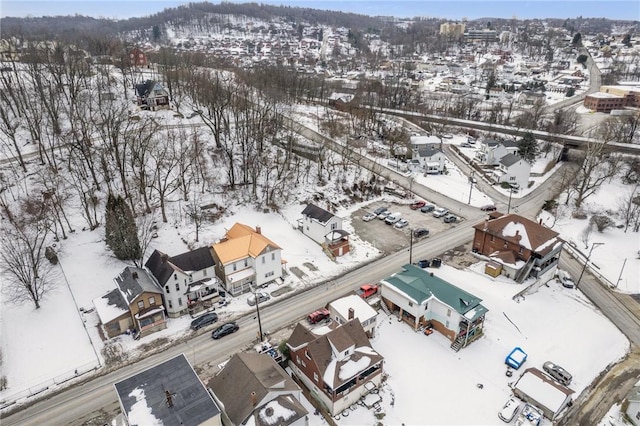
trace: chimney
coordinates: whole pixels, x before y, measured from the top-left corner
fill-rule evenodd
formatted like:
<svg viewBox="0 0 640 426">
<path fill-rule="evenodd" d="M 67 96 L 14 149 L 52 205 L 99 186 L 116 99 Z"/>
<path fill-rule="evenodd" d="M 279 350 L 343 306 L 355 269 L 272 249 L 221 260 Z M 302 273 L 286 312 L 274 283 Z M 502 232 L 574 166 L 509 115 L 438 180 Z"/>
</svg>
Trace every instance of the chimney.
<svg viewBox="0 0 640 426">
<path fill-rule="evenodd" d="M 165 394 L 167 406 L 171 408 L 173 405 L 172 394 L 167 390 L 165 390 Z"/>
<path fill-rule="evenodd" d="M 488 229 L 488 219 L 485 219 L 484 224 L 484 229 L 482 229 L 486 232 Z"/>
<path fill-rule="evenodd" d="M 132 274 L 132 278 L 136 280 L 138 279 L 138 275 L 137 271 L 133 271 Z"/>
<path fill-rule="evenodd" d="M 162 263 L 166 263 L 168 260 L 168 255 L 164 253 L 162 253 L 160 257 Z"/>
<path fill-rule="evenodd" d="M 539 220 L 539 225 L 542 225 L 543 220 L 541 217 Z"/>
<path fill-rule="evenodd" d="M 355 313 L 354 314 L 354 310 L 353 308 L 349 308 L 348 311 L 348 320 L 350 320 L 354 319 Z"/>
<path fill-rule="evenodd" d="M 257 396 L 255 391 L 252 391 L 250 395 L 251 399 L 252 406 L 254 406 L 254 408 L 257 404 Z"/>
<path fill-rule="evenodd" d="M 256 226 L 256 232 L 257 234 L 261 234 L 261 228 L 260 226 Z"/>
</svg>

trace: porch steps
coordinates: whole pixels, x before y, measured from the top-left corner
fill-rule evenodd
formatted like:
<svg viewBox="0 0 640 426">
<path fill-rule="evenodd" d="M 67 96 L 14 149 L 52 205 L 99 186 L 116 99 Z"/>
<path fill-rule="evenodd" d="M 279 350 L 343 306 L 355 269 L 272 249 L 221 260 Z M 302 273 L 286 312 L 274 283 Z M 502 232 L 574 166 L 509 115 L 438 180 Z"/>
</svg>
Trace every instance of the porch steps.
<svg viewBox="0 0 640 426">
<path fill-rule="evenodd" d="M 381 301 L 380 306 L 381 309 L 386 315 L 391 316 L 391 313 L 388 308 L 384 302 L 385 301 Z"/>
<path fill-rule="evenodd" d="M 456 352 L 457 352 L 462 348 L 464 341 L 464 339 L 460 337 L 459 337 L 451 344 L 451 348 Z"/>
<path fill-rule="evenodd" d="M 520 272 L 515 278 L 515 282 L 521 283 L 528 277 L 534 265 L 535 261 L 533 257 L 534 256 L 532 256 L 524 267 Z"/>
</svg>

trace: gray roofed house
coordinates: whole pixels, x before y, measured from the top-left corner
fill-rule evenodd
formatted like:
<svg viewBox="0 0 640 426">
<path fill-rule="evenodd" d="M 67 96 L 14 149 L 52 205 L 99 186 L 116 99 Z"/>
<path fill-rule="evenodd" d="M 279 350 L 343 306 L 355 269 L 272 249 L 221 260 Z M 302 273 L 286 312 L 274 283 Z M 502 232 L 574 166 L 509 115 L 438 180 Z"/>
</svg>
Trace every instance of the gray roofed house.
<svg viewBox="0 0 640 426">
<path fill-rule="evenodd" d="M 308 412 L 301 404 L 302 391 L 292 378 L 276 363 L 272 357 L 266 354 L 248 352 L 235 354 L 217 375 L 209 381 L 208 386 L 223 412 L 224 425 L 239 425 L 251 422 L 257 425 L 306 425 Z"/>
<path fill-rule="evenodd" d="M 492 179 L 500 183 L 505 182 L 520 188 L 527 188 L 530 176 L 531 166 L 528 162 L 518 155 L 512 153 L 508 153 L 499 160 L 498 168 L 493 171 L 491 175 Z"/>
<path fill-rule="evenodd" d="M 111 338 L 133 329 L 142 336 L 166 328 L 165 309 L 163 305 L 162 292 L 148 272 L 144 269 L 133 267 L 126 267 L 114 280 L 116 288 L 102 297 L 94 299 L 93 302 L 107 337 Z"/>
<path fill-rule="evenodd" d="M 170 256 L 155 249 L 145 264 L 146 268 L 150 271 L 162 292 L 169 317 L 177 317 L 189 313 L 196 313 L 209 308 L 217 301 L 220 283 L 215 273 L 215 262 L 210 245 L 174 256 Z"/>
<path fill-rule="evenodd" d="M 138 84 L 135 87 L 137 98 L 137 105 L 144 109 L 148 109 L 155 110 L 159 108 L 169 108 L 169 93 L 163 88 L 161 84 L 153 80 L 146 80 L 144 83 Z"/>
<path fill-rule="evenodd" d="M 452 341 L 452 348 L 457 351 L 482 335 L 485 315 L 489 310 L 479 302 L 483 301 L 476 296 L 426 271 L 411 264 L 403 265 L 403 270 L 381 281 L 382 287 L 381 294 L 382 300 L 391 311 L 398 314 L 401 319 L 416 329 L 430 323 L 434 328 Z"/>
<path fill-rule="evenodd" d="M 412 159 L 415 164 L 416 160 L 420 167 L 420 171 L 429 174 L 441 174 L 444 170 L 446 155 L 439 149 L 438 145 L 430 144 L 419 144 L 417 145 L 413 145 L 412 154 Z"/>
<path fill-rule="evenodd" d="M 147 425 L 156 424 L 189 426 L 206 425 L 217 426 L 221 424 L 220 410 L 203 385 L 184 355 L 181 354 L 169 360 L 127 378 L 114 384 L 122 411 L 127 418 L 129 424 Z"/>
<path fill-rule="evenodd" d="M 368 392 L 366 383 L 370 382 L 374 386 L 379 386 L 382 377 L 383 357 L 373 349 L 359 319 L 355 318 L 324 334 L 317 335 L 305 328 L 302 324 L 298 324 L 287 343 L 290 353 L 289 365 L 295 375 L 315 396 L 333 414 L 339 413 L 356 402 Z"/>
<path fill-rule="evenodd" d="M 331 231 L 342 230 L 342 218 L 341 218 L 322 208 L 310 203 L 303 209 L 302 214 L 303 217 L 297 221 L 299 230 L 317 243 L 322 245 L 326 243 L 326 237 Z"/>
<path fill-rule="evenodd" d="M 492 139 L 485 139 L 480 142 L 478 150 L 476 152 L 476 159 L 481 163 L 487 165 L 498 165 L 501 158 L 508 154 L 518 154 L 518 147 L 517 142 L 509 140 L 502 140 L 500 141 Z"/>
</svg>

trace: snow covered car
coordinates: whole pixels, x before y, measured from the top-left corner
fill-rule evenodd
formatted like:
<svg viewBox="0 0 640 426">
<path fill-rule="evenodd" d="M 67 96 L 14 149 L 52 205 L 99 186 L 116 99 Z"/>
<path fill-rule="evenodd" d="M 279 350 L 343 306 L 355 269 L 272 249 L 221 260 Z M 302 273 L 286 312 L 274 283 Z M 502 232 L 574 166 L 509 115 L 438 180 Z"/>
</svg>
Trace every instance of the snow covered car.
<svg viewBox="0 0 640 426">
<path fill-rule="evenodd" d="M 514 419 L 518 411 L 520 404 L 514 397 L 511 397 L 505 404 L 499 412 L 498 416 L 503 422 L 510 423 Z"/>
<path fill-rule="evenodd" d="M 437 218 L 440 218 L 448 214 L 449 212 L 449 210 L 445 208 L 437 208 L 433 211 L 432 215 Z"/>
<path fill-rule="evenodd" d="M 377 216 L 377 214 L 373 213 L 368 213 L 364 215 L 363 214 L 362 220 L 366 222 L 370 221 L 376 218 Z"/>
</svg>

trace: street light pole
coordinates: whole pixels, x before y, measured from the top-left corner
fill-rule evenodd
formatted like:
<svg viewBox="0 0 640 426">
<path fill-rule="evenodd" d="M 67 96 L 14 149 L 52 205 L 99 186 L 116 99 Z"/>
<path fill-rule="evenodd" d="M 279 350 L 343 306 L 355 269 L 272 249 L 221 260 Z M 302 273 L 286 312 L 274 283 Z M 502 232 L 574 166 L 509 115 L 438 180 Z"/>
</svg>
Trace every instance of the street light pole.
<svg viewBox="0 0 640 426">
<path fill-rule="evenodd" d="M 470 177 L 469 176 L 470 187 L 468 203 L 470 205 L 471 198 L 472 192 L 474 175 L 474 171 L 472 171 Z"/>
<path fill-rule="evenodd" d="M 260 313 L 259 306 L 259 298 L 254 288 L 253 292 L 256 304 L 256 308 L 258 324 L 259 328 L 259 335 L 260 343 L 263 342 L 263 333 L 261 323 Z"/>
<path fill-rule="evenodd" d="M 410 241 L 409 260 L 409 264 L 412 264 L 412 255 L 413 237 L 413 229 L 410 229 Z"/>
<path fill-rule="evenodd" d="M 586 259 L 580 275 L 577 281 L 575 286 L 577 290 L 579 285 L 585 271 L 591 255 L 595 247 L 602 245 L 606 244 L 605 243 L 599 242 L 593 242 L 592 246 Z"/>
</svg>

